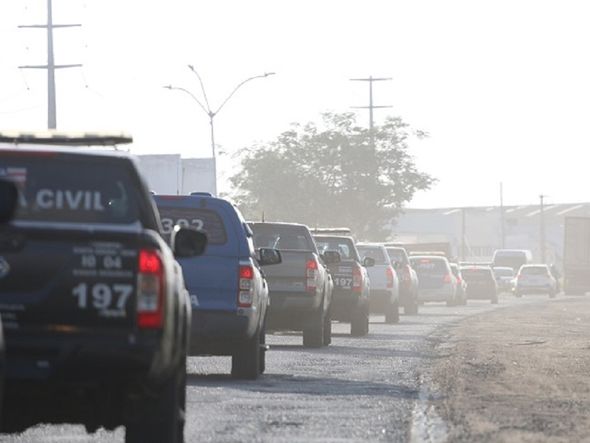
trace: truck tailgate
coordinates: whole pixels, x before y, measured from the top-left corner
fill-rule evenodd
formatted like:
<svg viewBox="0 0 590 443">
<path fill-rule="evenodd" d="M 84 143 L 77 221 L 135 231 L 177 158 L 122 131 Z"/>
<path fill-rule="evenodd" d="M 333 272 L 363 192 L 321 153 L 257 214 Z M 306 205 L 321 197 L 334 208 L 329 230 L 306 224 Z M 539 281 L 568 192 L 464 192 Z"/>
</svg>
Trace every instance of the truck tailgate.
<svg viewBox="0 0 590 443">
<path fill-rule="evenodd" d="M 281 250 L 282 262 L 281 264 L 266 267 L 264 271 L 269 287 L 270 292 L 306 292 L 307 268 L 306 268 L 308 260 L 312 260 L 316 257 L 312 251 Z"/>
</svg>

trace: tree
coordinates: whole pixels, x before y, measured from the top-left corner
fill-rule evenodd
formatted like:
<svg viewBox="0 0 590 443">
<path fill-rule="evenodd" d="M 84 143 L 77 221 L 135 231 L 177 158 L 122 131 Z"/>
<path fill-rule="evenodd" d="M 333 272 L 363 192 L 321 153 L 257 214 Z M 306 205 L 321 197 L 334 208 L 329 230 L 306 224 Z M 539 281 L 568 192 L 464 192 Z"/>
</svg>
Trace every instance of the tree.
<svg viewBox="0 0 590 443">
<path fill-rule="evenodd" d="M 374 127 L 374 147 L 368 130 L 358 126 L 354 113 L 323 113 L 321 127 L 312 122 L 305 125 L 295 124 L 270 143 L 254 145 L 241 151 L 241 170 L 230 179 L 235 189 L 233 197 L 248 218 L 259 220 L 264 213 L 265 220 L 299 222 L 314 227 L 350 227 L 360 239 L 383 239 L 385 225 L 398 214 L 404 203 L 409 202 L 416 191 L 428 189 L 435 180 L 428 174 L 418 171 L 408 151 L 408 141 L 411 136 L 424 137 L 425 133 L 411 130 L 399 117 L 388 117 L 383 125 Z"/>
</svg>

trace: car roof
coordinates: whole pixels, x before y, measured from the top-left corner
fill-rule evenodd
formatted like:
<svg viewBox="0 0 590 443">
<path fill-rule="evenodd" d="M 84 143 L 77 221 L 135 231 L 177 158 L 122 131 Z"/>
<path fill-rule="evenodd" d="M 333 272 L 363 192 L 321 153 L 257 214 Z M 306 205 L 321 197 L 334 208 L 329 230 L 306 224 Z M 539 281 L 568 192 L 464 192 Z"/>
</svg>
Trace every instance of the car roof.
<svg viewBox="0 0 590 443">
<path fill-rule="evenodd" d="M 410 260 L 419 260 L 424 259 L 435 260 L 444 261 L 448 262 L 448 259 L 446 257 L 437 255 L 412 255 L 411 257 L 410 255 Z"/>
<path fill-rule="evenodd" d="M 323 234 L 316 234 L 312 231 L 312 235 L 314 239 L 331 239 L 346 240 L 350 241 L 354 244 L 354 240 L 352 237 L 348 236 L 341 235 Z"/>
</svg>

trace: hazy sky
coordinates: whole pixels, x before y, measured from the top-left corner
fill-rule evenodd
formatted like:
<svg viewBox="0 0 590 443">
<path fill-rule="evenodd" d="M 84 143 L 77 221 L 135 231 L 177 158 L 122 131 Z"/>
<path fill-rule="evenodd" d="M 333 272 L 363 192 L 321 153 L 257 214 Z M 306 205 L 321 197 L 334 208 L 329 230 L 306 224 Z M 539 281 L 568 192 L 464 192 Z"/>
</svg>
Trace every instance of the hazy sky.
<svg viewBox="0 0 590 443">
<path fill-rule="evenodd" d="M 321 111 L 348 111 L 351 106 L 368 104 L 367 85 L 348 81 L 352 76 L 391 76 L 394 81 L 375 84 L 375 101 L 394 108 L 375 112 L 377 123 L 388 113 L 400 115 L 413 126 L 430 132 L 430 140 L 412 142 L 411 150 L 420 168 L 440 179 L 432 190 L 418 194 L 410 207 L 497 204 L 500 180 L 504 182 L 506 204 L 537 203 L 540 192 L 548 195 L 547 203 L 589 201 L 590 95 L 590 8 L 584 0 L 527 1 L 313 0 L 203 0 L 53 0 L 55 23 L 82 23 L 81 28 L 55 30 L 56 63 L 84 63 L 84 68 L 58 71 L 58 129 L 123 129 L 135 135 L 134 153 L 180 153 L 189 158 L 210 156 L 208 118 L 188 96 L 161 88 L 169 83 L 199 92 L 197 79 L 185 65 L 194 64 L 203 77 L 211 105 L 219 104 L 237 83 L 250 76 L 274 70 L 275 76 L 250 82 L 230 101 L 216 119 L 217 142 L 221 152 L 221 189 L 232 170 L 231 154 L 257 141 L 271 140 L 293 122 L 317 120 Z M 0 15 L 0 129 L 43 129 L 46 124 L 46 71 L 19 71 L 17 65 L 46 63 L 44 30 L 17 30 L 19 24 L 44 23 L 47 0 L 1 0 Z M 367 112 L 360 111 L 359 122 L 367 124 Z"/>
</svg>

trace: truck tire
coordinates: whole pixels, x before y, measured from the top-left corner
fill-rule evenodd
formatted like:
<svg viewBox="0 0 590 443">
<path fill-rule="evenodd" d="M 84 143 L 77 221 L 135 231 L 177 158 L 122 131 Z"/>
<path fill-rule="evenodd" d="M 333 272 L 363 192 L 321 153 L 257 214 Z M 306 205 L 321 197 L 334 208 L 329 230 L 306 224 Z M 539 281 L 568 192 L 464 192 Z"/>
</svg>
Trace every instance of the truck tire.
<svg viewBox="0 0 590 443">
<path fill-rule="evenodd" d="M 331 316 L 329 312 L 325 315 L 324 323 L 324 327 L 323 331 L 324 337 L 323 343 L 325 347 L 331 344 L 332 338 L 332 325 Z"/>
<path fill-rule="evenodd" d="M 359 306 L 353 314 L 351 322 L 351 336 L 357 337 L 364 336 L 368 334 L 369 322 L 369 315 L 367 306 L 363 305 L 364 306 Z"/>
<path fill-rule="evenodd" d="M 399 302 L 397 301 L 388 306 L 385 316 L 385 323 L 388 324 L 392 324 L 399 323 Z"/>
<path fill-rule="evenodd" d="M 253 380 L 257 379 L 260 373 L 260 361 L 261 347 L 260 336 L 262 331 L 259 329 L 253 336 L 245 341 L 236 349 L 232 355 L 232 363 L 231 374 L 234 379 L 246 379 Z"/>
<path fill-rule="evenodd" d="M 311 348 L 320 348 L 324 343 L 324 328 L 325 316 L 322 308 L 320 308 L 312 314 L 312 318 L 310 322 L 303 330 L 303 346 Z"/>
<path fill-rule="evenodd" d="M 499 300 L 498 295 L 496 295 L 491 299 L 491 303 L 494 304 L 498 304 Z"/>
<path fill-rule="evenodd" d="M 174 373 L 162 384 L 154 389 L 153 394 L 141 402 L 141 413 L 126 425 L 125 443 L 154 443 L 163 442 L 184 443 L 184 434 L 186 403 L 186 352 Z"/>
</svg>

